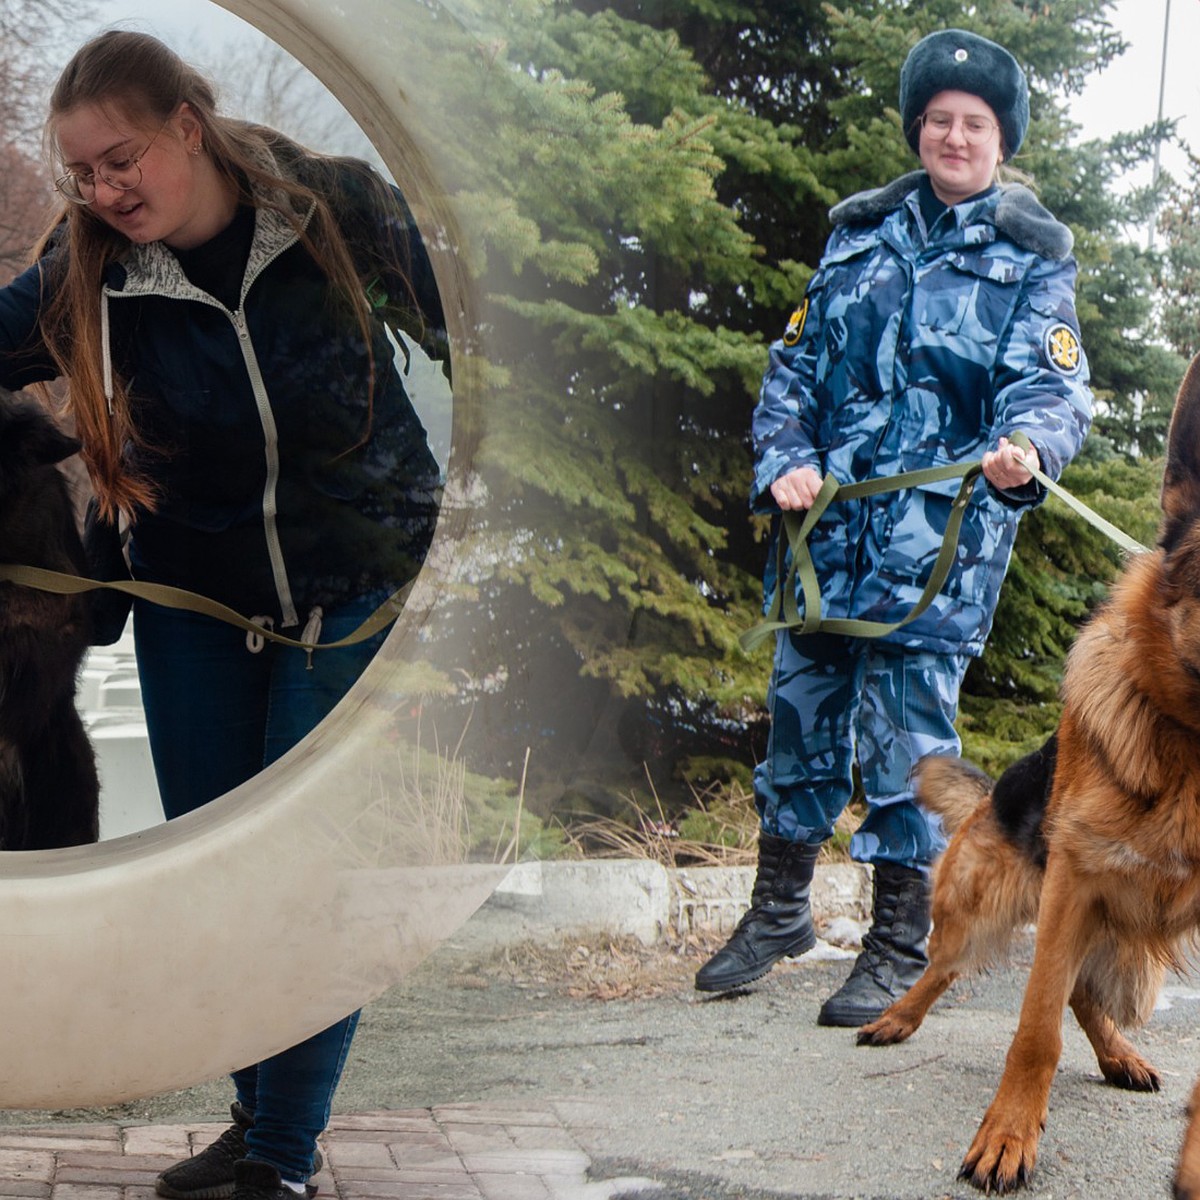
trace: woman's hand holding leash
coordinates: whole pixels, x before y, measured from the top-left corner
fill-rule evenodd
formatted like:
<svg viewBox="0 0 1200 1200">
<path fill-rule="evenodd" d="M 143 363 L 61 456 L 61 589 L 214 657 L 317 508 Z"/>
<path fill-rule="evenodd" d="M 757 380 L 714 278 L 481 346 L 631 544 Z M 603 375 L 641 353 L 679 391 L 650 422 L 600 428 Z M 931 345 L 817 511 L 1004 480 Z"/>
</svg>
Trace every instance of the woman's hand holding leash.
<svg viewBox="0 0 1200 1200">
<path fill-rule="evenodd" d="M 985 452 L 982 458 L 982 472 L 990 483 L 999 490 L 1010 490 L 1025 486 L 1033 477 L 1030 467 L 1040 470 L 1040 462 L 1035 446 L 1026 451 L 1002 436 L 996 450 Z M 771 495 L 782 511 L 805 511 L 811 507 L 822 485 L 822 478 L 815 469 L 806 466 L 793 469 L 775 480 L 770 486 Z"/>
<path fill-rule="evenodd" d="M 782 511 L 807 510 L 812 506 L 822 486 L 822 479 L 815 469 L 808 467 L 801 467 L 792 470 L 775 480 L 770 486 L 771 495 Z"/>
<path fill-rule="evenodd" d="M 1024 451 L 1006 438 L 1000 437 L 997 450 L 985 452 L 981 461 L 983 475 L 993 486 L 1002 491 L 1018 488 L 1028 483 L 1033 477 L 1029 467 L 1040 469 L 1040 463 L 1035 446 L 1031 446 L 1029 451 Z"/>
</svg>

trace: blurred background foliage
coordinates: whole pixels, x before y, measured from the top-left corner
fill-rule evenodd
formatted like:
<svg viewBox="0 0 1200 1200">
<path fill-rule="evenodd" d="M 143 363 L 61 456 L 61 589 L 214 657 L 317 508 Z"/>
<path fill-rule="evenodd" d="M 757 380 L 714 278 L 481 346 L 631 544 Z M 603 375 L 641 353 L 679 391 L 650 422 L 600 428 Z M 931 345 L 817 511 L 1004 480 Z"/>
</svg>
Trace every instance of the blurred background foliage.
<svg viewBox="0 0 1200 1200">
<path fill-rule="evenodd" d="M 759 614 L 764 527 L 746 509 L 751 456 L 746 431 L 769 341 L 779 335 L 825 245 L 831 203 L 915 168 L 896 113 L 899 66 L 914 42 L 933 29 L 961 25 L 1004 43 L 1027 68 L 1032 91 L 1030 135 L 1016 165 L 1031 176 L 1045 204 L 1073 228 L 1080 267 L 1078 307 L 1096 398 L 1096 425 L 1064 485 L 1141 541 L 1153 540 L 1164 434 L 1197 321 L 1190 296 L 1200 272 L 1190 213 L 1197 182 L 1162 176 L 1153 190 L 1128 188 L 1125 176 L 1175 131 L 1153 127 L 1081 144 L 1067 107 L 1086 79 L 1123 50 L 1102 0 L 1055 3 L 821 3 L 811 0 L 583 0 L 495 6 L 481 1 L 472 8 L 484 28 L 494 18 L 494 67 L 512 86 L 481 88 L 478 103 L 496 116 L 486 133 L 504 144 L 503 167 L 477 192 L 526 225 L 524 240 L 487 233 L 489 288 L 512 323 L 497 343 L 526 350 L 507 364 L 521 385 L 502 394 L 508 420 L 481 446 L 490 570 L 477 579 L 479 646 L 487 624 L 507 685 L 485 700 L 499 770 L 506 745 L 531 745 L 541 804 L 565 820 L 649 803 L 645 772 L 654 780 L 653 806 L 676 822 L 693 820 L 712 786 L 743 787 L 765 736 L 764 694 L 771 650 L 744 656 L 735 639 Z M 967 754 L 993 772 L 1041 742 L 1058 719 L 1057 689 L 1066 648 L 1120 566 L 1120 551 L 1052 499 L 1026 519 L 987 652 L 966 677 L 961 724 Z M 1162 233 L 1158 251 L 1145 248 L 1145 229 L 1157 213 Z"/>
</svg>

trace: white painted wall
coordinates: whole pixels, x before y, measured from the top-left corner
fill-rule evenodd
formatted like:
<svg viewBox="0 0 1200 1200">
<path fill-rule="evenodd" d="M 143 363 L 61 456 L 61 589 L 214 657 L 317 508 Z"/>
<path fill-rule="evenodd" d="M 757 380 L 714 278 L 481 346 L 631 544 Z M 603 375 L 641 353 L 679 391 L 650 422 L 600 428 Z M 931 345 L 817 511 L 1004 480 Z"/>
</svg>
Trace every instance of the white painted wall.
<svg viewBox="0 0 1200 1200">
<path fill-rule="evenodd" d="M 163 820 L 147 737 L 130 624 L 114 646 L 93 648 L 86 660 L 80 682 L 78 704 L 95 751 L 101 784 L 100 839 L 106 840 L 145 829 Z"/>
</svg>

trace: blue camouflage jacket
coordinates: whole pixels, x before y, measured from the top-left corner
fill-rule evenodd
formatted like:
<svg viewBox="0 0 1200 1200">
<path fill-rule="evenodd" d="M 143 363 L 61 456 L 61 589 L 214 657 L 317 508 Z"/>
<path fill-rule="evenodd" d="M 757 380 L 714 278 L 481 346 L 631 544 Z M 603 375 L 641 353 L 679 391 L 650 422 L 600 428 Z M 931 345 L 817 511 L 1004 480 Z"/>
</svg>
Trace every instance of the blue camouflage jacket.
<svg viewBox="0 0 1200 1200">
<path fill-rule="evenodd" d="M 1044 472 L 1055 479 L 1079 449 L 1091 422 L 1091 397 L 1074 304 L 1075 267 L 1071 235 L 1023 186 L 1001 187 L 942 211 L 927 230 L 918 194 L 924 172 L 916 172 L 851 198 L 831 210 L 834 227 L 826 252 L 781 340 L 773 343 L 752 425 L 755 471 L 751 501 L 754 511 L 776 513 L 764 587 L 769 599 L 777 582 L 775 545 L 781 523 L 769 484 L 795 467 L 810 466 L 845 483 L 978 458 L 1020 429 L 1035 444 Z M 959 480 L 830 506 L 808 541 L 822 589 L 823 616 L 896 622 L 913 607 L 934 563 Z M 1022 512 L 1044 498 L 1037 483 L 1002 495 L 980 478 L 964 519 L 955 563 L 942 590 L 922 616 L 886 638 L 896 644 L 940 653 L 982 653 Z"/>
</svg>

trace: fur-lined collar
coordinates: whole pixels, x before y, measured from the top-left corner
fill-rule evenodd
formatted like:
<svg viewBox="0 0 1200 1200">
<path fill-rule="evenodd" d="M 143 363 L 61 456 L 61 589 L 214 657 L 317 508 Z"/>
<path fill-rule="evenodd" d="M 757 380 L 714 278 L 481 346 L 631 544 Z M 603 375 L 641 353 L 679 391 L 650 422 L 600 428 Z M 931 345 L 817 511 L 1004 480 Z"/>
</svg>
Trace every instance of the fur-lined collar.
<svg viewBox="0 0 1200 1200">
<path fill-rule="evenodd" d="M 1028 187 L 1014 184 L 1003 186 L 991 220 L 1001 233 L 1022 248 L 1052 260 L 1062 260 L 1069 256 L 1073 247 L 1073 233 L 1044 207 Z M 915 171 L 898 178 L 881 188 L 860 192 L 839 203 L 829 213 L 834 226 L 875 222 L 898 208 L 919 185 L 926 172 Z"/>
</svg>

